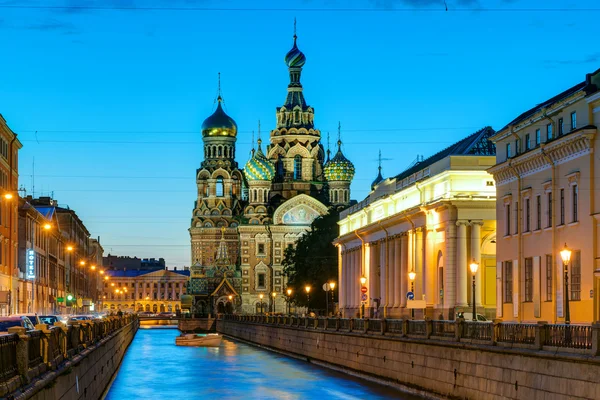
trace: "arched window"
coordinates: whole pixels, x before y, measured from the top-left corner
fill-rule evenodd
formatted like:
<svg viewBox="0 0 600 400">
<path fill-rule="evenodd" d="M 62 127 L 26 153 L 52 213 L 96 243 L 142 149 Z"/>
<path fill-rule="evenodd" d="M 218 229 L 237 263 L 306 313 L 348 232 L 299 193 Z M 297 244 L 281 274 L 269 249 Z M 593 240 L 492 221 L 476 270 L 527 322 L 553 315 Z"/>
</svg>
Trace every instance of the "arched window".
<svg viewBox="0 0 600 400">
<path fill-rule="evenodd" d="M 218 148 L 218 157 L 222 157 L 222 149 L 223 149 L 220 145 Z"/>
<path fill-rule="evenodd" d="M 301 180 L 302 178 L 302 159 L 300 155 L 296 155 L 294 159 L 294 179 L 297 180 Z"/>
<path fill-rule="evenodd" d="M 338 191 L 336 191 L 338 190 L 334 191 L 334 203 L 337 203 L 338 201 Z"/>
<path fill-rule="evenodd" d="M 283 162 L 280 155 L 279 155 L 276 162 L 276 174 L 277 178 L 283 178 L 284 173 Z"/>
<path fill-rule="evenodd" d="M 216 196 L 219 197 L 223 197 L 224 195 L 224 185 L 223 178 L 219 176 L 216 181 Z"/>
</svg>

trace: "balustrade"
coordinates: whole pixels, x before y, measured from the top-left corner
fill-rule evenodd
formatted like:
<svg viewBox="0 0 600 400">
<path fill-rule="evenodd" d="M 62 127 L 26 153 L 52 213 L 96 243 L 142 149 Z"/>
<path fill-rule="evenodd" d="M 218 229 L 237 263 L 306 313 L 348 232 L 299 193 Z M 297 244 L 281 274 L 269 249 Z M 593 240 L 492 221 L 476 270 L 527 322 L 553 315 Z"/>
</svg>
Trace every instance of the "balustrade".
<svg viewBox="0 0 600 400">
<path fill-rule="evenodd" d="M 548 324 L 544 326 L 545 330 L 545 345 L 550 346 L 578 349 L 592 349 L 592 326 L 572 325 L 560 324 L 552 325 Z"/>
<path fill-rule="evenodd" d="M 443 337 L 449 337 L 454 338 L 456 334 L 456 322 L 447 320 L 433 320 L 432 323 L 432 336 Z"/>
<path fill-rule="evenodd" d="M 17 334 L 0 335 L 0 382 L 5 381 L 17 375 L 18 374 L 17 363 L 17 344 L 19 339 Z"/>
</svg>

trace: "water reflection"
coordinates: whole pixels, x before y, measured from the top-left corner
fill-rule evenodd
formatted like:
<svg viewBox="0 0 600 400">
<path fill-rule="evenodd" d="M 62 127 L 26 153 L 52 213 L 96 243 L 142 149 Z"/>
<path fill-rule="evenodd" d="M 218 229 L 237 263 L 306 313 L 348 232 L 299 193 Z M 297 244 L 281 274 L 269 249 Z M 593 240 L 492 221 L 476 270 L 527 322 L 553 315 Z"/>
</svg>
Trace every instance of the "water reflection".
<svg viewBox="0 0 600 400">
<path fill-rule="evenodd" d="M 329 399 L 409 399 L 411 398 L 392 389 L 376 385 L 297 360 L 263 350 L 241 343 L 225 339 L 220 347 L 212 348 L 177 347 L 173 344 L 179 332 L 174 329 L 140 329 L 127 352 L 116 378 L 107 396 L 108 400 L 135 399 L 210 399 L 214 398 L 227 399 L 249 398 L 256 399 L 282 399 L 286 400 L 309 399 L 325 396 Z"/>
</svg>

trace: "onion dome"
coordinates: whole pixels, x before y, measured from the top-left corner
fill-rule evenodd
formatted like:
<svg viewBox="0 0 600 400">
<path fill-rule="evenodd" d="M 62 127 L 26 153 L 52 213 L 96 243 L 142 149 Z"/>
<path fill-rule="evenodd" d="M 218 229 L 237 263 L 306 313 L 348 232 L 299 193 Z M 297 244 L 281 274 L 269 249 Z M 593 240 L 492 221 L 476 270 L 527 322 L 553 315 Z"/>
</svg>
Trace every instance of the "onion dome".
<svg viewBox="0 0 600 400">
<path fill-rule="evenodd" d="M 275 168 L 272 162 L 268 160 L 262 151 L 261 146 L 261 141 L 262 140 L 258 139 L 258 147 L 257 151 L 253 154 L 252 158 L 248 161 L 245 167 L 244 172 L 248 181 L 256 181 L 261 180 L 270 181 L 274 178 L 275 174 Z"/>
<path fill-rule="evenodd" d="M 305 55 L 299 50 L 296 43 L 297 37 L 298 36 L 294 35 L 294 43 L 292 48 L 286 55 L 284 60 L 286 64 L 289 68 L 297 67 L 301 67 L 305 65 L 306 59 Z"/>
<path fill-rule="evenodd" d="M 353 179 L 355 172 L 355 168 L 351 161 L 346 158 L 343 154 L 341 150 L 341 145 L 342 141 L 338 140 L 338 150 L 334 157 L 324 165 L 324 175 L 328 181 L 350 181 Z"/>
<path fill-rule="evenodd" d="M 381 183 L 384 179 L 381 172 L 381 166 L 379 166 L 378 169 L 379 171 L 377 176 L 373 182 L 372 181 L 371 187 L 372 191 L 379 183 Z"/>
<path fill-rule="evenodd" d="M 201 128 L 203 137 L 236 137 L 237 133 L 237 123 L 223 111 L 221 103 L 223 102 L 221 95 L 220 97 L 219 95 L 217 108 L 213 114 L 204 121 Z"/>
</svg>

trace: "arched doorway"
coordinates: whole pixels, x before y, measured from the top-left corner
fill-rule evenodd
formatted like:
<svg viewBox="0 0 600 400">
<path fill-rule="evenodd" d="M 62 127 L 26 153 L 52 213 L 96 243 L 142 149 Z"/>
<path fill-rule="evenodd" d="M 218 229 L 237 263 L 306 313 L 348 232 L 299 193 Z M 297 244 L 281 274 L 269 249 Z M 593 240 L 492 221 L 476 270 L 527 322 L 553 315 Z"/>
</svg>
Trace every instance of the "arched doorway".
<svg viewBox="0 0 600 400">
<path fill-rule="evenodd" d="M 138 312 L 142 312 L 143 310 L 143 306 L 140 302 L 140 304 L 138 304 Z"/>
<path fill-rule="evenodd" d="M 173 308 L 171 304 L 169 304 L 167 308 L 168 310 L 168 312 L 172 312 L 173 310 Z"/>
<path fill-rule="evenodd" d="M 157 312 L 158 308 L 157 304 L 155 304 L 152 306 L 152 310 L 155 314 Z"/>
<path fill-rule="evenodd" d="M 146 304 L 145 309 L 146 312 L 150 312 L 150 305 L 148 304 Z"/>
<path fill-rule="evenodd" d="M 231 302 L 227 302 L 225 305 L 225 313 L 228 314 L 232 314 L 233 312 L 233 306 Z"/>
<path fill-rule="evenodd" d="M 160 312 L 165 312 L 165 306 L 166 305 L 162 304 L 160 306 Z"/>
<path fill-rule="evenodd" d="M 221 313 L 225 313 L 225 306 L 223 302 L 219 302 L 217 306 L 217 312 L 223 314 Z"/>
</svg>

